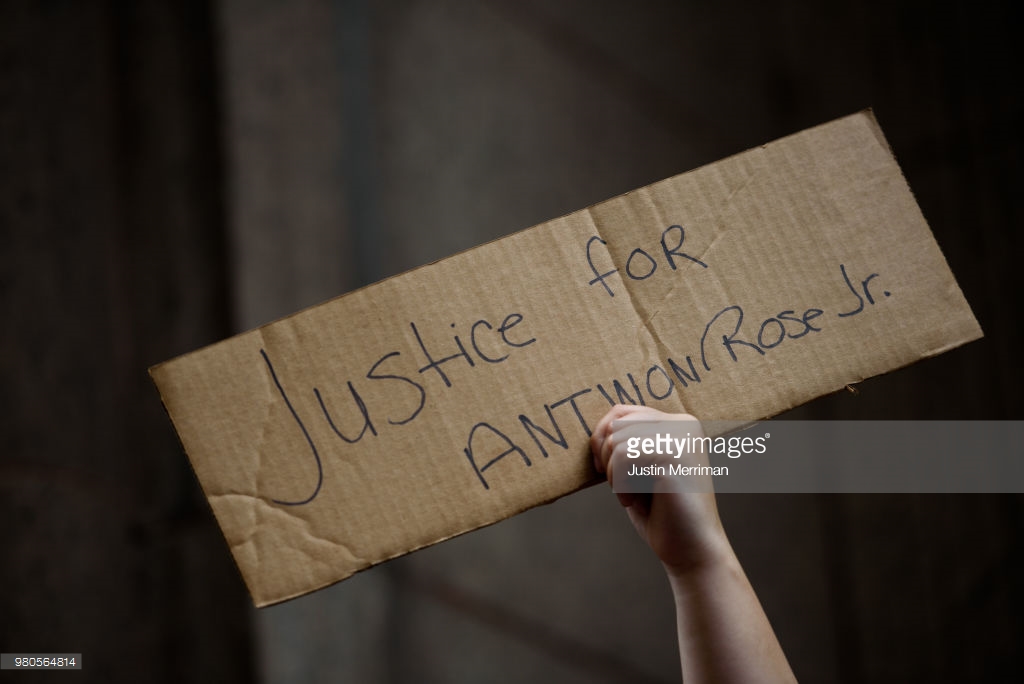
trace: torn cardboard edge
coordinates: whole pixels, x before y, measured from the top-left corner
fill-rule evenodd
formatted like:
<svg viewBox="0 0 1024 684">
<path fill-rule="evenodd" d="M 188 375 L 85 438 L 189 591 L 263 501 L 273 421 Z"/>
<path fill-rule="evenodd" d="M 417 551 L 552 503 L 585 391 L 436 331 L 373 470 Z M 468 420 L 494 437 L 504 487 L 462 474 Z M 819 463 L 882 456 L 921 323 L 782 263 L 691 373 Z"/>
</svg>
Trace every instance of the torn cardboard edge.
<svg viewBox="0 0 1024 684">
<path fill-rule="evenodd" d="M 643 403 L 670 411 L 685 409 L 705 420 L 756 420 L 982 336 L 871 112 L 861 112 L 670 178 L 350 293 L 154 367 L 149 370 L 257 606 L 301 596 L 387 559 L 490 524 L 593 483 L 587 441 L 591 428 L 613 403 Z"/>
</svg>

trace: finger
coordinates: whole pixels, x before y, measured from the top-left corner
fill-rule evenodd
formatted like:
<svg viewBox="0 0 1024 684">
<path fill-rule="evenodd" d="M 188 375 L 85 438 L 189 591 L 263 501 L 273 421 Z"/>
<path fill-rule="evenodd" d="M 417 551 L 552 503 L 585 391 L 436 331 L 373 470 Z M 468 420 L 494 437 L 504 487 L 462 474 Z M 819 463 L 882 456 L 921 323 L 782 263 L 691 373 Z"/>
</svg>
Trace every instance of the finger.
<svg viewBox="0 0 1024 684">
<path fill-rule="evenodd" d="M 599 472 L 605 472 L 611 451 L 609 443 L 609 439 L 613 422 L 629 414 L 635 407 L 627 405 L 616 405 L 611 408 L 600 420 L 592 433 L 590 444 L 595 469 Z"/>
<path fill-rule="evenodd" d="M 610 460 L 615 447 L 615 435 L 609 431 L 602 443 L 601 448 L 598 454 L 598 458 L 600 462 L 600 467 L 603 473 L 610 468 Z"/>
<path fill-rule="evenodd" d="M 640 406 L 619 405 L 606 416 L 609 420 L 607 429 L 597 456 L 603 473 L 610 470 L 610 461 L 614 453 L 620 449 L 624 450 L 629 436 L 635 432 L 639 426 L 650 420 L 664 415 L 659 411 Z"/>
<path fill-rule="evenodd" d="M 609 482 L 614 492 L 615 486 L 615 476 L 617 471 L 625 469 L 625 464 L 630 461 L 628 454 L 628 440 L 641 426 L 627 424 L 620 429 L 609 435 L 605 441 L 602 452 L 604 471 Z"/>
<path fill-rule="evenodd" d="M 627 412 L 629 407 L 624 405 L 615 405 L 604 414 L 597 424 L 592 433 L 591 438 L 591 448 L 593 453 L 600 453 L 601 444 L 609 431 L 611 423 Z"/>
</svg>

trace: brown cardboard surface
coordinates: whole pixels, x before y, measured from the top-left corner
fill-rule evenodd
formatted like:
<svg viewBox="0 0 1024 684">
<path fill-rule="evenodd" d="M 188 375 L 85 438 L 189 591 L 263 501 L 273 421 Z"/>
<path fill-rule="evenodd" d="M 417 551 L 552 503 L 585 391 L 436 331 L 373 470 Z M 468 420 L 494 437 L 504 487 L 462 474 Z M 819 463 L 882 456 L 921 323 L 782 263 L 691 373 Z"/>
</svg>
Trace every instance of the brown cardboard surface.
<svg viewBox="0 0 1024 684">
<path fill-rule="evenodd" d="M 646 187 L 357 291 L 154 367 L 150 371 L 257 606 L 269 605 L 328 585 L 376 563 L 494 522 L 579 489 L 595 478 L 587 448 L 589 430 L 613 402 L 644 403 L 668 410 L 686 409 L 705 420 L 755 420 L 980 337 L 982 333 L 945 262 L 871 113 L 863 111 Z"/>
</svg>

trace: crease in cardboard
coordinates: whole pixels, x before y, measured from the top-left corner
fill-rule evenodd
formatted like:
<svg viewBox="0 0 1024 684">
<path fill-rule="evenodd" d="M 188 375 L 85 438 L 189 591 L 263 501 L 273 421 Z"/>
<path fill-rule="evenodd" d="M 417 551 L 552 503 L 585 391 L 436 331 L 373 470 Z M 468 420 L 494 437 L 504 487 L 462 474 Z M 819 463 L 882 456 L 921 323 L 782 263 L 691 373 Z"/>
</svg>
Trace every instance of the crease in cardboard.
<svg viewBox="0 0 1024 684">
<path fill-rule="evenodd" d="M 727 228 L 722 228 L 717 231 L 712 240 L 700 255 L 694 258 L 706 263 L 706 260 L 716 244 L 732 232 Z M 675 286 L 673 290 L 681 285 L 681 283 Z"/>
<path fill-rule="evenodd" d="M 763 173 L 763 169 L 760 167 L 756 169 L 749 171 L 738 186 L 730 191 L 728 195 L 720 204 L 720 206 L 727 206 L 733 203 L 737 195 L 748 188 L 755 179 Z M 768 145 L 763 146 L 755 149 L 763 156 L 766 151 Z"/>
<path fill-rule="evenodd" d="M 344 563 L 351 566 L 366 567 L 370 565 L 366 558 L 355 552 L 351 546 L 343 541 L 316 534 L 310 520 L 293 512 L 294 507 L 278 507 L 265 498 L 233 493 L 208 494 L 211 505 L 219 506 L 221 501 L 241 499 L 243 505 L 248 507 L 255 521 L 244 538 L 228 543 L 233 553 L 241 553 L 248 548 L 252 550 L 254 566 L 261 566 L 261 547 L 256 538 L 260 531 L 276 525 L 275 519 L 284 519 L 288 529 L 299 529 L 302 535 L 300 543 L 292 546 L 292 550 L 297 550 L 312 561 L 319 561 L 323 560 L 316 552 L 317 547 L 325 547 L 329 550 L 328 557 L 336 560 L 340 552 Z M 333 580 L 326 580 L 320 586 L 330 584 Z"/>
<path fill-rule="evenodd" d="M 626 282 L 627 278 L 620 277 L 629 307 L 633 313 L 637 323 L 635 328 L 636 338 L 639 341 L 643 334 L 643 330 L 647 332 L 648 336 L 657 348 L 659 342 L 653 339 L 653 335 L 647 326 L 645 321 L 638 310 L 632 294 Z M 584 211 L 594 232 L 600 240 L 601 244 L 601 250 L 611 264 L 617 264 L 608 247 L 608 242 L 598 224 L 592 207 L 587 207 Z M 616 265 L 616 269 L 621 277 L 621 269 Z"/>
<path fill-rule="evenodd" d="M 592 207 L 587 207 L 585 212 L 594 231 L 602 241 L 602 248 L 610 263 L 615 264 L 617 269 L 620 281 L 626 294 L 630 309 L 633 313 L 637 324 L 635 338 L 639 343 L 646 331 L 648 344 L 642 344 L 644 365 L 649 365 L 652 359 L 657 359 L 666 357 L 671 349 L 662 341 L 659 334 L 649 323 L 656 313 L 648 316 L 646 308 L 642 313 L 637 304 L 629 277 L 624 275 L 624 270 L 618 266 L 612 255 L 607 242 L 595 218 Z M 638 191 L 633 193 L 629 193 L 619 199 L 629 202 L 629 198 L 643 194 Z M 682 400 L 681 394 L 677 399 Z M 651 344 L 654 348 L 652 353 Z"/>
</svg>

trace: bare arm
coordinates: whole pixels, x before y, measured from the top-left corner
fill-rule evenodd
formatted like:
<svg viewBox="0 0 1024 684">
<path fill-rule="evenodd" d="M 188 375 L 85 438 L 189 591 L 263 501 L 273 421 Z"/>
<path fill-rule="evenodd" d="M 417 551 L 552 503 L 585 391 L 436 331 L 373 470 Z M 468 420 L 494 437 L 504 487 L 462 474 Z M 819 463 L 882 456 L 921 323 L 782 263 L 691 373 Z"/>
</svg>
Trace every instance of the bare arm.
<svg viewBox="0 0 1024 684">
<path fill-rule="evenodd" d="M 707 682 L 796 682 L 795 678 L 765 614 L 731 547 L 719 518 L 713 493 L 672 493 L 670 480 L 658 483 L 653 494 L 620 494 L 619 499 L 640 535 L 660 558 L 668 576 L 675 602 L 683 679 L 687 684 Z M 695 417 L 684 414 L 666 414 L 651 408 L 617 405 L 596 425 L 591 444 L 596 469 L 611 476 L 613 465 L 625 458 L 625 439 L 630 419 L 691 421 L 696 425 L 687 427 L 691 432 L 700 428 Z"/>
</svg>

